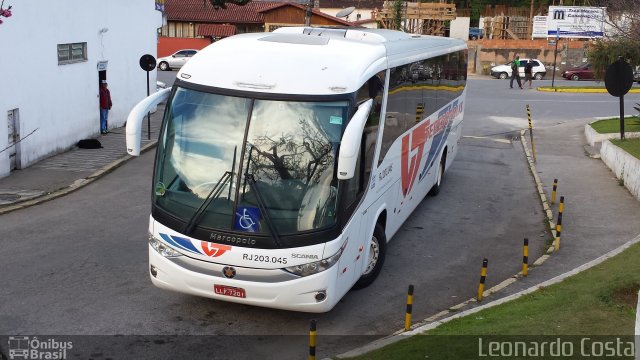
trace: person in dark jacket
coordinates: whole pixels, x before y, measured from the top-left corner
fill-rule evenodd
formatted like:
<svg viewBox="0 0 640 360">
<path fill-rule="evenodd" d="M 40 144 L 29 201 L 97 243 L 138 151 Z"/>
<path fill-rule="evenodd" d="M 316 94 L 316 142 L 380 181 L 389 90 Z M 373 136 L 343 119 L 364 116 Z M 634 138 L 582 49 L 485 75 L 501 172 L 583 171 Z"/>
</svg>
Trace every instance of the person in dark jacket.
<svg viewBox="0 0 640 360">
<path fill-rule="evenodd" d="M 101 134 L 105 134 L 108 133 L 108 113 L 112 106 L 112 103 L 109 88 L 108 90 L 108 85 L 106 80 L 102 80 L 101 82 L 99 95 L 100 101 L 100 126 Z"/>
<path fill-rule="evenodd" d="M 521 90 L 523 88 L 521 83 L 521 79 L 519 74 L 519 70 L 520 62 L 519 55 L 517 55 L 515 59 L 512 63 L 511 65 L 512 73 L 510 83 L 510 88 L 513 88 L 513 85 L 514 79 L 517 80 L 517 83 Z"/>
<path fill-rule="evenodd" d="M 530 60 L 525 64 L 524 68 L 525 78 L 524 83 L 525 85 L 528 81 L 529 83 L 529 89 L 532 89 L 532 78 L 533 80 L 532 74 L 533 62 L 534 61 Z"/>
</svg>

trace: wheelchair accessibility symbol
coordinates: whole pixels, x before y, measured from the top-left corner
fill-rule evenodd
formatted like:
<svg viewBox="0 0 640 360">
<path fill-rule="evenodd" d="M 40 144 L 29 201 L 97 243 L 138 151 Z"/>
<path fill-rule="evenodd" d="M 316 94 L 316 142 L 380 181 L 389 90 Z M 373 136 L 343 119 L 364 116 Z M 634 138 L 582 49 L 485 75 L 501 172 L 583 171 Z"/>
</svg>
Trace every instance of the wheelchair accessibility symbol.
<svg viewBox="0 0 640 360">
<path fill-rule="evenodd" d="M 234 229 L 247 232 L 255 232 L 259 231 L 260 212 L 259 208 L 251 207 L 238 207 L 236 214 L 236 219 Z"/>
</svg>

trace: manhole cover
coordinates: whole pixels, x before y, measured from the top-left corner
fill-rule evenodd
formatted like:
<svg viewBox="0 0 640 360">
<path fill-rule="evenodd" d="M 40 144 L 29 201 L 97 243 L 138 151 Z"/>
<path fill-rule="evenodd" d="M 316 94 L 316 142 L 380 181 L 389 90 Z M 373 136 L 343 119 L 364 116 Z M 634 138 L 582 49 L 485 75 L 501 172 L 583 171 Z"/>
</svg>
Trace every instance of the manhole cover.
<svg viewBox="0 0 640 360">
<path fill-rule="evenodd" d="M 21 197 L 20 195 L 14 194 L 1 194 L 0 192 L 0 201 L 7 202 L 11 202 L 19 200 Z"/>
</svg>

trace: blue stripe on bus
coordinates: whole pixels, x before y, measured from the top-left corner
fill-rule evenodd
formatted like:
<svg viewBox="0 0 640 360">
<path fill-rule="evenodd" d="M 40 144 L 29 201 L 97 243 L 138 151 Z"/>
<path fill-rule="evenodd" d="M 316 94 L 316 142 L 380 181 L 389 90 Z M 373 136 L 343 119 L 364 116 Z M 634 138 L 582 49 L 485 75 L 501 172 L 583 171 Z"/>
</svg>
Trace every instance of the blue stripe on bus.
<svg viewBox="0 0 640 360">
<path fill-rule="evenodd" d="M 201 254 L 200 253 L 195 247 L 188 239 L 179 237 L 177 236 L 170 236 L 166 234 L 160 233 L 161 238 L 164 240 L 171 245 L 172 245 L 181 249 L 189 251 L 197 254 Z"/>
</svg>

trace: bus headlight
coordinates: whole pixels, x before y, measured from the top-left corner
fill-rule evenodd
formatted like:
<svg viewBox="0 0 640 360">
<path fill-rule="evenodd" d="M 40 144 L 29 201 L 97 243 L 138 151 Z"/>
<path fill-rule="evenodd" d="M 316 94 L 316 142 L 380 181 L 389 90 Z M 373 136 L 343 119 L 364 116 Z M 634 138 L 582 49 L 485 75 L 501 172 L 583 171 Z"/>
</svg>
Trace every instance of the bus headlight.
<svg viewBox="0 0 640 360">
<path fill-rule="evenodd" d="M 181 253 L 166 245 L 157 239 L 151 234 L 149 234 L 149 243 L 154 250 L 155 250 L 164 257 L 175 257 L 182 256 L 182 254 Z"/>
<path fill-rule="evenodd" d="M 341 256 L 344 249 L 344 245 L 337 253 L 327 258 L 317 261 L 305 264 L 288 267 L 284 268 L 284 270 L 293 274 L 303 277 L 315 274 L 324 271 L 328 269 L 337 263 Z"/>
</svg>

